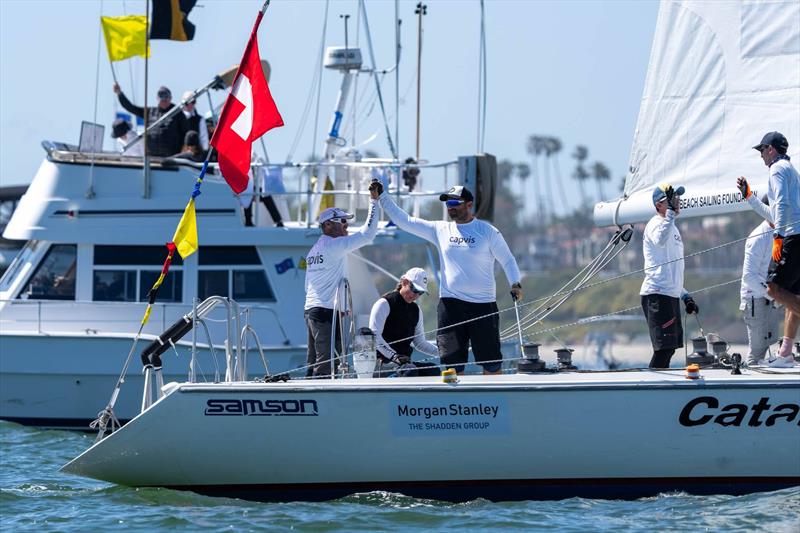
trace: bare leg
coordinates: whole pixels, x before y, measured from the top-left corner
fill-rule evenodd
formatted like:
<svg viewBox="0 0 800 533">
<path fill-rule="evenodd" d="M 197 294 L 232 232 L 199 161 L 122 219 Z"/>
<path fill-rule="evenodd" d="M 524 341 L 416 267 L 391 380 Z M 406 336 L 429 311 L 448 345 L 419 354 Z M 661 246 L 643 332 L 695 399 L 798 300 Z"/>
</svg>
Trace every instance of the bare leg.
<svg viewBox="0 0 800 533">
<path fill-rule="evenodd" d="M 502 374 L 502 369 L 495 371 L 487 371 L 484 367 L 483 372 L 483 374 L 486 375 L 498 375 Z"/>
<path fill-rule="evenodd" d="M 768 282 L 767 287 L 767 292 L 770 297 L 780 304 L 784 305 L 788 313 L 790 310 L 796 315 L 800 315 L 800 295 L 796 295 L 772 282 Z M 795 325 L 795 334 L 797 328 Z"/>
</svg>

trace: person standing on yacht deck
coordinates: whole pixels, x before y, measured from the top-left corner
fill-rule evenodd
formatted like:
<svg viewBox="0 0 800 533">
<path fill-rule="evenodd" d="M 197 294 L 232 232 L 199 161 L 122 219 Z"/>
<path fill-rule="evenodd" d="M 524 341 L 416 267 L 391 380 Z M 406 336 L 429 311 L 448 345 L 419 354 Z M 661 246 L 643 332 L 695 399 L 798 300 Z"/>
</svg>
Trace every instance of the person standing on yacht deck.
<svg viewBox="0 0 800 533">
<path fill-rule="evenodd" d="M 767 275 L 771 258 L 772 234 L 771 216 L 768 212 L 769 218 L 754 228 L 746 240 L 740 292 L 740 309 L 743 313 L 743 318 L 747 329 L 749 349 L 747 361 L 748 366 L 758 365 L 766 356 L 769 346 L 775 338 L 778 314 L 777 309 L 772 299 L 767 294 Z"/>
<path fill-rule="evenodd" d="M 643 236 L 644 271 L 645 277 L 640 291 L 642 308 L 646 319 L 654 352 L 649 364 L 649 368 L 668 368 L 675 349 L 683 346 L 683 331 L 680 313 L 680 302 L 682 298 L 687 314 L 697 313 L 700 309 L 683 287 L 684 277 L 683 245 L 680 233 L 675 224 L 675 219 L 680 211 L 680 197 L 686 190 L 681 186 L 675 189 L 670 184 L 660 184 L 654 189 L 652 198 L 656 213 L 646 225 Z"/>
<path fill-rule="evenodd" d="M 196 109 L 196 100 L 192 99 L 193 91 L 185 91 L 182 96 L 182 100 L 186 102 L 182 110 L 183 115 L 185 119 L 185 127 L 186 131 L 194 131 L 198 132 L 199 138 L 199 145 L 205 154 L 209 148 L 209 142 L 208 129 L 206 125 L 204 117 L 199 114 Z"/>
<path fill-rule="evenodd" d="M 438 355 L 437 346 L 426 340 L 424 333 L 423 315 L 415 300 L 427 293 L 428 277 L 424 269 L 415 267 L 408 270 L 402 277 L 394 290 L 385 294 L 375 302 L 371 310 L 369 321 L 369 327 L 375 334 L 378 358 L 381 362 L 381 369 L 385 370 L 384 365 L 391 364 L 402 373 L 410 371 L 409 375 L 439 376 L 439 367 L 430 363 L 410 361 L 414 348 L 428 355 Z M 381 373 L 378 377 L 385 377 L 387 373 Z"/>
<path fill-rule="evenodd" d="M 346 276 L 346 262 L 348 253 L 371 243 L 377 232 L 377 199 L 382 191 L 382 184 L 375 182 L 370 187 L 371 198 L 366 223 L 359 231 L 351 235 L 347 234 L 348 220 L 355 216 L 335 207 L 323 210 L 318 219 L 322 234 L 306 256 L 306 270 L 304 315 L 308 331 L 307 377 L 330 377 L 331 373 L 330 359 L 331 354 L 332 323 L 336 294 L 340 283 Z"/>
<path fill-rule="evenodd" d="M 147 143 L 147 149 L 148 155 L 160 157 L 168 157 L 181 151 L 185 134 L 187 130 L 185 126 L 186 120 L 182 113 L 177 113 L 148 132 Z M 160 118 L 174 107 L 170 90 L 163 86 L 157 90 L 158 102 L 157 107 L 148 107 L 148 128 Z M 121 90 L 119 85 L 114 83 L 113 90 L 118 97 L 121 106 L 129 112 L 139 117 L 144 117 L 145 108 L 132 104 Z"/>
<path fill-rule="evenodd" d="M 476 363 L 482 365 L 484 374 L 500 374 L 503 358 L 500 347 L 499 323 L 494 272 L 495 260 L 500 263 L 511 286 L 512 297 L 519 301 L 522 297 L 519 267 L 501 233 L 491 224 L 475 218 L 472 211 L 474 197 L 466 187 L 456 186 L 439 196 L 440 201 L 446 202 L 448 214 L 453 221 L 429 221 L 411 217 L 395 203 L 388 193 L 381 194 L 380 200 L 386 216 L 400 228 L 434 244 L 438 249 L 442 271 L 438 311 L 438 325 L 437 344 L 441 362 L 461 374 L 468 359 L 468 348 L 471 343 Z"/>
<path fill-rule="evenodd" d="M 774 227 L 772 249 L 772 258 L 767 279 L 767 294 L 777 302 L 785 306 L 784 335 L 777 358 L 768 364 L 773 367 L 793 367 L 795 363 L 792 353 L 792 345 L 800 327 L 800 176 L 787 155 L 788 141 L 783 134 L 775 131 L 765 134 L 760 143 L 752 147 L 759 152 L 764 163 L 769 169 L 768 197 L 770 209 L 757 199 L 751 200 L 753 196 L 745 177 L 738 177 L 737 185 L 751 207 L 768 220 L 767 215 L 770 210 Z"/>
</svg>

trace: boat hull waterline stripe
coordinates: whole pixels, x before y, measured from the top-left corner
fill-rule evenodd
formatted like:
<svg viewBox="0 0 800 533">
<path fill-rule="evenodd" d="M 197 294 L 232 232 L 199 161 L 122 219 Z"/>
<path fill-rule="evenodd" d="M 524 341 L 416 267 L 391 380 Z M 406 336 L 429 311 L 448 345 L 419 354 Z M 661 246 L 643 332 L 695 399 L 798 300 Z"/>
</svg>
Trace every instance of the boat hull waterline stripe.
<svg viewBox="0 0 800 533">
<path fill-rule="evenodd" d="M 413 497 L 460 502 L 483 498 L 493 501 L 556 500 L 577 497 L 599 499 L 634 499 L 672 492 L 686 492 L 697 495 L 727 494 L 734 495 L 773 491 L 800 485 L 800 477 L 717 477 L 697 478 L 667 477 L 663 478 L 628 478 L 480 480 L 398 481 L 351 483 L 267 484 L 237 485 L 190 485 L 165 487 L 174 490 L 186 490 L 209 496 L 237 498 L 253 501 L 273 502 L 290 501 L 322 501 L 336 499 L 357 493 L 380 491 L 394 492 Z"/>
<path fill-rule="evenodd" d="M 93 216 L 137 216 L 160 215 L 180 215 L 184 213 L 184 209 L 155 209 L 153 210 L 81 210 L 77 211 L 78 216 L 82 217 Z M 232 209 L 223 209 L 196 209 L 196 214 L 215 215 L 232 215 L 236 214 L 236 210 Z M 54 212 L 54 216 L 74 216 L 75 212 L 67 210 L 58 210 Z"/>
</svg>

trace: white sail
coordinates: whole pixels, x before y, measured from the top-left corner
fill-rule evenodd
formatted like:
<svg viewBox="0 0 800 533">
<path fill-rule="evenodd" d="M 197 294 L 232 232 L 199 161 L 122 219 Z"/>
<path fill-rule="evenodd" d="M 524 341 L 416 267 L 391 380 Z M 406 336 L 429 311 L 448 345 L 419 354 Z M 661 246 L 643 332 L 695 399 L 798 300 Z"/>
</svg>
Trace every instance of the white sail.
<svg viewBox="0 0 800 533">
<path fill-rule="evenodd" d="M 745 175 L 758 193 L 766 192 L 767 170 L 757 153 L 752 149 L 766 132 L 778 130 L 790 140 L 789 156 L 800 156 L 800 4 L 798 0 L 735 1 L 721 0 L 662 0 L 622 199 L 595 205 L 595 222 L 600 226 L 644 221 L 653 215 L 651 192 L 654 185 L 663 182 L 685 186 L 686 192 L 682 200 L 683 216 L 700 216 L 734 211 L 747 208 L 735 186 L 736 177 Z"/>
</svg>

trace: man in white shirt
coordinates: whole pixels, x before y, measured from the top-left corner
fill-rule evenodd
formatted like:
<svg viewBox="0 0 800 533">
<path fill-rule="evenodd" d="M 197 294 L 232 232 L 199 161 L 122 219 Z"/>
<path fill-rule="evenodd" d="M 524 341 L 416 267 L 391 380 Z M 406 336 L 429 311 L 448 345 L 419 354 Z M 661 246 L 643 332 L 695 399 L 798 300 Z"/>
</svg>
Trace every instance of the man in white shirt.
<svg viewBox="0 0 800 533">
<path fill-rule="evenodd" d="M 438 356 L 437 346 L 425 339 L 423 315 L 415 300 L 427 292 L 428 277 L 424 269 L 415 267 L 408 270 L 401 278 L 395 290 L 385 294 L 374 303 L 370 314 L 369 327 L 375 334 L 377 352 L 382 371 L 379 377 L 384 377 L 388 374 L 387 369 L 398 369 L 405 375 L 423 375 L 434 376 L 439 375 L 439 368 L 435 364 L 420 362 L 411 362 L 411 356 L 414 349 L 429 355 Z"/>
<path fill-rule="evenodd" d="M 500 263 L 511 286 L 512 298 L 522 299 L 519 269 L 515 259 L 500 232 L 490 224 L 475 218 L 472 211 L 474 197 L 466 187 L 456 186 L 440 196 L 440 201 L 446 202 L 448 214 L 453 221 L 428 221 L 412 217 L 395 204 L 390 195 L 383 193 L 380 200 L 386 216 L 400 228 L 431 242 L 437 247 L 442 267 L 438 319 L 437 345 L 442 364 L 461 373 L 468 360 L 468 349 L 471 344 L 476 363 L 482 365 L 484 374 L 500 374 L 503 356 L 500 349 L 498 313 L 494 272 L 495 260 Z"/>
<path fill-rule="evenodd" d="M 640 291 L 642 307 L 647 323 L 654 352 L 649 365 L 650 368 L 668 368 L 675 349 L 683 346 L 683 332 L 680 313 L 680 299 L 683 299 L 687 314 L 697 313 L 700 309 L 683 287 L 684 275 L 683 245 L 680 233 L 675 224 L 675 219 L 680 211 L 680 197 L 686 190 L 681 186 L 675 189 L 670 184 L 660 184 L 654 189 L 653 198 L 656 213 L 647 224 L 643 236 L 644 268 L 645 277 Z"/>
<path fill-rule="evenodd" d="M 319 225 L 323 233 L 309 252 L 306 258 L 306 270 L 304 315 L 308 330 L 308 338 L 307 377 L 330 377 L 332 322 L 337 290 L 341 282 L 347 275 L 346 268 L 347 254 L 372 242 L 377 232 L 377 199 L 382 189 L 381 184 L 377 182 L 370 186 L 371 199 L 366 222 L 359 231 L 351 235 L 347 233 L 348 221 L 355 216 L 336 207 L 325 209 L 319 216 Z"/>
<path fill-rule="evenodd" d="M 765 220 L 751 231 L 746 241 L 740 293 L 740 308 L 742 312 L 748 335 L 749 351 L 747 362 L 749 366 L 760 364 L 765 357 L 770 344 L 776 340 L 776 328 L 778 320 L 778 311 L 772 299 L 767 295 L 767 276 L 771 257 L 772 237 L 772 225 L 770 221 Z"/>
<path fill-rule="evenodd" d="M 762 160 L 769 169 L 768 196 L 770 208 L 755 199 L 745 178 L 740 176 L 737 181 L 737 185 L 754 210 L 768 220 L 766 213 L 770 213 L 774 224 L 772 248 L 772 258 L 767 279 L 767 294 L 777 302 L 785 306 L 784 334 L 778 355 L 769 365 L 773 367 L 794 367 L 795 362 L 792 352 L 792 346 L 800 327 L 800 175 L 791 163 L 788 154 L 788 141 L 784 135 L 776 131 L 766 133 L 760 143 L 752 147 L 759 152 Z"/>
</svg>

